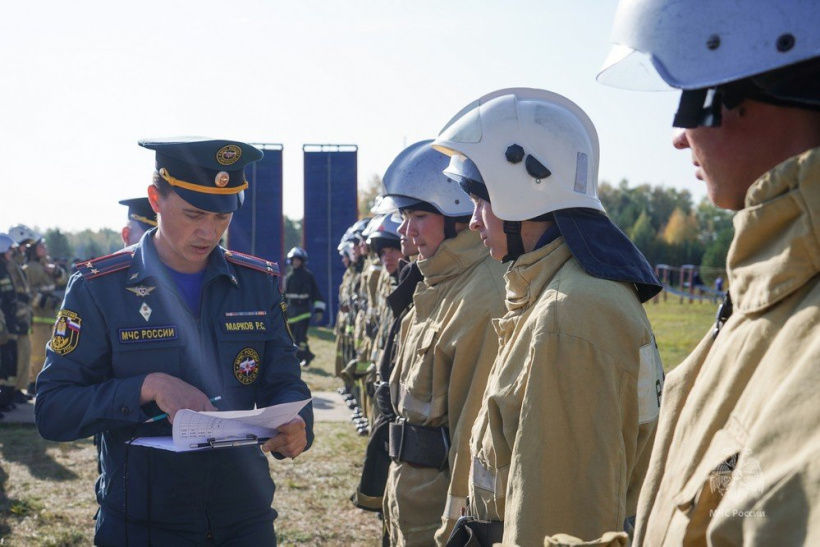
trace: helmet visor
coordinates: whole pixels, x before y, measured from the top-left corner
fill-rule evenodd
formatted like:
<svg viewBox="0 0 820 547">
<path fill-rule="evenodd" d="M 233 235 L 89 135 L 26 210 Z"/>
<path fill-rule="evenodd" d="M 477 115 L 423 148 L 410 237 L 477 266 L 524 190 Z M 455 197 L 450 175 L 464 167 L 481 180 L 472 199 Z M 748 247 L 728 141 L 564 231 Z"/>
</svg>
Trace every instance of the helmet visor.
<svg viewBox="0 0 820 547">
<path fill-rule="evenodd" d="M 599 83 L 613 87 L 632 90 L 653 91 L 669 91 L 674 89 L 663 80 L 658 72 L 663 70 L 657 67 L 651 56 L 640 51 L 615 43 L 596 78 Z"/>
<path fill-rule="evenodd" d="M 394 198 L 398 196 L 386 195 L 381 197 L 383 198 L 377 202 L 371 210 L 371 213 L 378 214 L 389 214 L 399 210 L 399 206 Z"/>
<path fill-rule="evenodd" d="M 469 111 L 456 121 L 446 127 L 440 134 L 436 140 L 437 142 L 448 141 L 455 143 L 477 143 L 481 141 L 483 133 L 481 115 L 480 102 L 477 101 L 462 110 Z M 441 150 L 441 147 L 434 145 L 434 148 Z"/>
<path fill-rule="evenodd" d="M 450 162 L 444 173 L 448 178 L 460 183 L 463 179 L 467 179 L 478 182 L 483 183 L 483 179 L 475 163 L 465 156 L 461 154 L 453 154 L 450 158 Z"/>
</svg>

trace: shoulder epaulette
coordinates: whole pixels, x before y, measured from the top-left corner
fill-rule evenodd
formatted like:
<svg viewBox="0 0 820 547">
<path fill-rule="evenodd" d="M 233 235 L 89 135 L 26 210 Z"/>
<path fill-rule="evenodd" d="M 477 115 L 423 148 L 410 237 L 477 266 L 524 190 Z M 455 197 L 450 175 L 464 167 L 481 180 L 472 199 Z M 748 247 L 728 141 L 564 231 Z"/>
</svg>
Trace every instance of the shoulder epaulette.
<svg viewBox="0 0 820 547">
<path fill-rule="evenodd" d="M 77 269 L 85 279 L 92 279 L 104 275 L 128 268 L 130 266 L 133 256 L 133 251 L 118 251 L 118 252 L 102 257 L 77 264 Z"/>
<path fill-rule="evenodd" d="M 235 251 L 228 251 L 226 250 L 224 254 L 225 257 L 229 262 L 266 273 L 272 276 L 279 276 L 280 272 L 278 264 L 275 262 L 265 260 L 260 258 Z"/>
</svg>

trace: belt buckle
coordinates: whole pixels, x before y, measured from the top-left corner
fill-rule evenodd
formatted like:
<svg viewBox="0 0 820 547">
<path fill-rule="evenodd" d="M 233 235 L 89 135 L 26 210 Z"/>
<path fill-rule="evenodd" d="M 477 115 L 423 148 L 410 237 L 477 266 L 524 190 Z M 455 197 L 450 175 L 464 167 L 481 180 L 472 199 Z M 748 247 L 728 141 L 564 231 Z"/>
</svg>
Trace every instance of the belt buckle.
<svg viewBox="0 0 820 547">
<path fill-rule="evenodd" d="M 406 434 L 405 419 L 401 418 L 396 421 L 396 425 L 401 428 L 401 433 L 399 439 L 399 444 L 395 460 L 398 464 L 403 461 L 403 448 Z"/>
<path fill-rule="evenodd" d="M 439 430 L 442 436 L 444 451 L 443 459 L 438 468 L 439 471 L 443 471 L 448 467 L 449 463 L 449 455 L 450 443 L 448 433 L 448 429 L 440 426 Z"/>
</svg>

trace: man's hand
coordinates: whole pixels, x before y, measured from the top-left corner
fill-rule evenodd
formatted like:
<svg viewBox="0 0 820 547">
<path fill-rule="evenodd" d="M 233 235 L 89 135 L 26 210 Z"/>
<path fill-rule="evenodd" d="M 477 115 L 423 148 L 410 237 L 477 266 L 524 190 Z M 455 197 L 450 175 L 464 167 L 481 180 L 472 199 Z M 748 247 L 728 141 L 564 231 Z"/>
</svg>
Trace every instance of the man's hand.
<svg viewBox="0 0 820 547">
<path fill-rule="evenodd" d="M 210 401 L 208 396 L 195 387 L 176 377 L 163 373 L 150 373 L 145 379 L 142 386 L 140 397 L 140 405 L 155 401 L 159 408 L 169 415 L 168 419 L 172 424 L 178 409 L 189 409 L 195 411 L 213 411 L 218 410 Z"/>
<path fill-rule="evenodd" d="M 306 425 L 302 417 L 297 415 L 295 419 L 288 423 L 283 425 L 278 428 L 278 434 L 263 444 L 261 448 L 263 452 L 277 452 L 286 457 L 294 458 L 303 452 L 307 446 Z"/>
</svg>

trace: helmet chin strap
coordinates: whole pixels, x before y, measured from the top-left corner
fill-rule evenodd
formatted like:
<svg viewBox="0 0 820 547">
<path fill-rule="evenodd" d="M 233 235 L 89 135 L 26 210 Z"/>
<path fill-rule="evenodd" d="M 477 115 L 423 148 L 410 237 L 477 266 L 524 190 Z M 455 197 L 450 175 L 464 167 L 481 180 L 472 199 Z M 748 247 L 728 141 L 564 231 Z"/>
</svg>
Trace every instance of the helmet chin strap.
<svg viewBox="0 0 820 547">
<path fill-rule="evenodd" d="M 508 253 L 502 258 L 502 262 L 505 263 L 512 260 L 513 261 L 526 252 L 525 251 L 521 234 L 522 221 L 504 221 L 503 223 L 503 228 L 507 241 L 507 249 Z"/>
<path fill-rule="evenodd" d="M 444 216 L 444 239 L 450 239 L 455 238 L 457 234 L 455 225 L 456 223 L 456 218 Z"/>
</svg>

